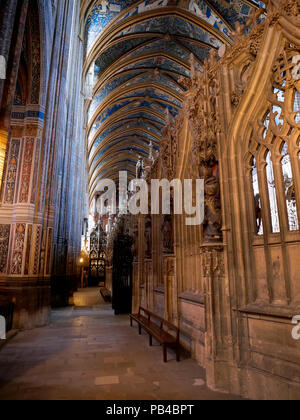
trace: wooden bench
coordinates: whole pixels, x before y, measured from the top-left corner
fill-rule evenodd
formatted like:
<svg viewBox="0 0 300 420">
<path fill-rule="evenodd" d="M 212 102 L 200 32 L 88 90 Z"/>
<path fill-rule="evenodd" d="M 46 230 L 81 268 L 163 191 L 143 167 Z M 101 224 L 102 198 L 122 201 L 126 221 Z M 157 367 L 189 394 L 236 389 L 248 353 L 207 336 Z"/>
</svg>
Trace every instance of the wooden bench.
<svg viewBox="0 0 300 420">
<path fill-rule="evenodd" d="M 149 335 L 150 346 L 154 345 L 153 344 L 153 336 L 163 347 L 163 354 L 164 362 L 167 363 L 167 349 L 170 348 L 176 352 L 176 358 L 177 362 L 180 362 L 180 350 L 179 335 L 180 333 L 178 328 L 169 322 L 155 314 L 142 307 L 139 308 L 139 313 L 130 315 L 130 320 L 131 328 L 133 325 L 133 321 L 137 322 L 139 329 L 140 336 L 143 328 Z M 174 335 L 170 334 L 170 330 L 171 331 L 176 333 Z"/>
</svg>

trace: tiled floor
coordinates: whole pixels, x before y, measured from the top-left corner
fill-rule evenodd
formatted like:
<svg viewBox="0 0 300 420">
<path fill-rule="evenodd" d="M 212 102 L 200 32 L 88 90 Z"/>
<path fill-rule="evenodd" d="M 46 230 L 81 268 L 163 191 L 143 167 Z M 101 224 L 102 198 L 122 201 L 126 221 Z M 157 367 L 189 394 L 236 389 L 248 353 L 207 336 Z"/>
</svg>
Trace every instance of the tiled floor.
<svg viewBox="0 0 300 420">
<path fill-rule="evenodd" d="M 194 360 L 186 359 L 177 364 L 173 353 L 169 354 L 170 361 L 165 365 L 162 360 L 162 352 L 160 346 L 148 347 L 148 337 L 138 335 L 137 328 L 130 328 L 127 316 L 114 316 L 109 306 L 101 306 L 89 308 L 68 308 L 53 312 L 51 325 L 47 327 L 20 333 L 3 347 L 0 353 L 0 400 L 9 399 L 72 399 L 107 400 L 118 399 L 125 400 L 200 399 L 229 399 L 233 397 L 210 391 L 206 388 L 202 370 Z"/>
</svg>

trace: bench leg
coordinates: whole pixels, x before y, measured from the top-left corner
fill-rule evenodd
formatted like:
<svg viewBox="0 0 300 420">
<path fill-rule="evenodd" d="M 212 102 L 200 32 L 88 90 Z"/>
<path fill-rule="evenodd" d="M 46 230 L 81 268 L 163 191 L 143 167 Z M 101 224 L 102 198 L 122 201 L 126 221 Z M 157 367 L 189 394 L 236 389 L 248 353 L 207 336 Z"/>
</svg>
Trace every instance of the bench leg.
<svg viewBox="0 0 300 420">
<path fill-rule="evenodd" d="M 131 317 L 130 319 L 130 324 L 132 328 L 133 326 L 133 321 Z"/>
<path fill-rule="evenodd" d="M 163 345 L 163 351 L 164 363 L 167 363 L 167 346 L 165 345 Z"/>
<path fill-rule="evenodd" d="M 142 329 L 140 324 L 139 326 L 139 335 L 143 334 L 142 333 Z"/>
<path fill-rule="evenodd" d="M 152 348 L 153 342 L 153 338 L 150 334 L 149 337 L 149 343 Z"/>
</svg>

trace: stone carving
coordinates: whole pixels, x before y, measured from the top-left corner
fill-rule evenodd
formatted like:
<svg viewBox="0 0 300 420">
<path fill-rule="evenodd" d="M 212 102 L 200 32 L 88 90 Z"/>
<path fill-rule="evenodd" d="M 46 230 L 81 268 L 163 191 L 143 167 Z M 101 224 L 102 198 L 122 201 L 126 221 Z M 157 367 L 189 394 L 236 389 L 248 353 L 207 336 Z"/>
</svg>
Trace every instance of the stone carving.
<svg viewBox="0 0 300 420">
<path fill-rule="evenodd" d="M 167 215 L 164 218 L 161 231 L 162 232 L 162 236 L 163 252 L 169 254 L 174 252 L 174 239 L 172 217 L 173 216 Z"/>
<path fill-rule="evenodd" d="M 203 277 L 208 278 L 213 276 L 218 277 L 224 277 L 225 273 L 224 257 L 223 252 L 223 247 L 210 248 L 212 247 L 202 247 L 201 249 L 202 261 Z"/>
<path fill-rule="evenodd" d="M 185 111 L 188 115 L 190 128 L 193 135 L 193 143 L 190 157 L 191 161 L 192 173 L 194 178 L 203 178 L 205 181 L 205 212 L 204 235 L 206 241 L 218 241 L 222 239 L 221 230 L 222 222 L 221 213 L 220 190 L 218 163 L 218 146 L 217 141 L 220 130 L 220 126 L 216 99 L 219 93 L 219 83 L 216 77 L 212 73 L 208 71 L 208 67 L 216 64 L 216 55 L 214 51 L 205 66 L 203 74 L 196 70 L 194 66 L 194 61 L 191 57 L 191 85 L 189 93 L 186 96 Z"/>
<path fill-rule="evenodd" d="M 138 160 L 136 167 L 136 178 L 139 179 L 143 178 L 144 176 L 144 162 L 141 156 L 140 157 L 139 155 Z"/>
<path fill-rule="evenodd" d="M 162 131 L 162 137 L 160 145 L 160 154 L 161 162 L 163 173 L 166 178 L 170 180 L 175 177 L 176 169 L 176 159 L 178 155 L 178 151 L 177 134 L 179 133 L 180 127 L 178 126 L 172 125 L 171 117 L 168 109 L 166 109 L 165 117 L 166 123 L 165 127 Z"/>
<path fill-rule="evenodd" d="M 174 258 L 166 257 L 163 261 L 163 274 L 169 277 L 170 276 L 174 276 L 176 271 L 176 262 Z"/>
<path fill-rule="evenodd" d="M 211 242 L 220 241 L 222 238 L 222 219 L 221 204 L 220 193 L 219 170 L 217 162 L 214 166 L 202 166 L 201 171 L 201 176 L 204 180 L 205 184 L 205 217 L 203 225 L 204 231 L 204 239 Z"/>
<path fill-rule="evenodd" d="M 284 13 L 286 16 L 298 18 L 295 20 L 299 25 L 300 18 L 299 20 L 300 14 L 300 5 L 299 1 L 287 0 L 283 0 L 281 4 L 281 9 Z"/>
</svg>

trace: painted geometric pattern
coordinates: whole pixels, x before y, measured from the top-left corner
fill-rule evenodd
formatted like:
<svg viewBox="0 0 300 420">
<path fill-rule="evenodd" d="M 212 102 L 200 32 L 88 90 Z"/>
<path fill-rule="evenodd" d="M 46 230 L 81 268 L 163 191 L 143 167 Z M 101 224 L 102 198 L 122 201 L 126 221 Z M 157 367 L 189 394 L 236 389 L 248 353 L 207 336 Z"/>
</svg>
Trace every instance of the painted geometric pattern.
<svg viewBox="0 0 300 420">
<path fill-rule="evenodd" d="M 167 53 L 172 52 L 172 55 L 185 61 L 188 61 L 190 57 L 190 53 L 187 51 L 180 45 L 177 42 L 161 39 L 140 47 L 133 52 L 129 54 L 126 58 L 130 58 L 134 57 L 138 55 L 147 54 L 155 52 L 159 54 L 163 51 Z"/>
<path fill-rule="evenodd" d="M 0 224 L 0 274 L 6 274 L 7 268 L 7 262 L 9 245 L 10 233 L 10 225 L 6 225 Z"/>
<path fill-rule="evenodd" d="M 92 44 L 105 28 L 118 14 L 120 12 L 135 2 L 133 1 L 126 1 L 122 0 L 122 2 L 107 1 L 103 1 L 101 6 L 95 7 L 92 11 L 87 21 L 86 31 L 88 36 L 87 48 L 89 49 Z M 222 32 L 227 36 L 230 36 L 225 22 L 212 10 L 212 8 L 202 0 L 191 0 L 187 2 L 180 2 L 178 7 L 181 7 L 196 15 L 207 22 L 216 29 Z M 168 6 L 169 0 L 147 0 L 142 2 L 136 6 L 131 8 L 124 16 L 117 20 L 117 22 L 121 22 L 123 20 L 154 9 Z"/>
<path fill-rule="evenodd" d="M 181 108 L 181 102 L 169 94 L 162 91 L 162 89 L 158 88 L 141 88 L 143 89 L 138 89 L 119 97 L 120 100 L 127 99 L 133 97 L 144 99 L 144 98 L 148 100 L 150 99 L 166 101 L 178 107 L 179 108 Z"/>
<path fill-rule="evenodd" d="M 39 273 L 39 264 L 40 252 L 40 248 L 42 232 L 42 228 L 41 226 L 37 226 L 36 229 L 35 246 L 34 255 L 33 274 L 34 275 L 38 275 Z"/>
<path fill-rule="evenodd" d="M 210 3 L 220 15 L 224 17 L 223 19 L 215 12 L 208 2 L 201 0 L 189 0 L 191 1 L 179 2 L 178 6 L 194 14 L 209 24 L 215 29 L 223 33 L 226 37 L 231 38 L 231 33 L 228 24 L 233 27 L 236 22 L 239 21 L 245 24 L 246 20 L 249 16 L 251 9 L 249 3 L 238 0 L 211 0 Z M 126 14 L 119 18 L 116 22 L 120 22 L 125 19 L 153 9 L 168 6 L 168 0 L 147 0 L 141 3 L 134 0 L 103 0 L 98 2 L 91 12 L 87 20 L 86 27 L 87 51 L 89 50 L 96 39 L 112 20 L 117 17 L 119 13 L 135 3 L 139 3 L 130 9 Z M 253 3 L 260 7 L 264 7 L 263 1 L 254 0 Z"/>
<path fill-rule="evenodd" d="M 124 10 L 137 1 L 138 0 L 101 0 L 103 1 L 98 1 L 88 17 L 86 26 L 87 42 L 87 49 L 89 49 L 97 37 L 114 18 L 118 16 L 121 11 Z"/>
<path fill-rule="evenodd" d="M 97 108 L 108 95 L 113 92 L 118 87 L 122 88 L 126 88 L 134 84 L 141 83 L 153 82 L 158 83 L 178 93 L 182 93 L 183 89 L 177 84 L 174 75 L 174 80 L 171 76 L 168 77 L 156 69 L 148 70 L 141 74 L 140 72 L 131 74 L 121 78 L 116 79 L 108 84 L 103 88 L 102 88 L 100 93 L 95 96 L 90 106 L 88 115 L 88 119 L 91 120 L 92 117 Z M 177 102 L 176 105 L 180 107 L 181 103 Z M 172 99 L 169 95 L 169 100 L 173 101 Z"/>
<path fill-rule="evenodd" d="M 168 71 L 173 72 L 179 75 L 189 76 L 189 70 L 186 68 L 166 57 L 161 53 L 159 57 L 151 58 L 146 60 L 144 59 L 137 59 L 135 63 L 124 67 L 122 70 L 125 71 L 135 69 L 155 69 L 157 68 Z"/>
<path fill-rule="evenodd" d="M 201 41 L 213 46 L 218 47 L 222 46 L 222 42 L 218 41 L 215 37 L 211 35 L 206 31 L 202 29 L 198 26 L 189 22 L 182 18 L 177 16 L 167 16 L 163 17 L 155 17 L 150 20 L 145 21 L 138 24 L 130 27 L 120 33 L 120 36 L 123 36 L 136 33 L 149 32 L 160 33 L 165 34 L 167 29 L 167 33 L 171 35 L 178 35 L 187 37 L 192 38 L 196 40 Z"/>
<path fill-rule="evenodd" d="M 52 247 L 53 237 L 53 229 L 49 228 L 48 231 L 47 251 L 47 259 L 46 270 L 46 274 L 48 275 L 50 274 L 51 262 Z"/>
<path fill-rule="evenodd" d="M 25 141 L 25 147 L 23 160 L 21 180 L 19 199 L 20 204 L 21 203 L 28 203 L 31 175 L 32 164 L 34 145 L 34 138 L 27 138 Z"/>
<path fill-rule="evenodd" d="M 250 15 L 251 9 L 252 9 L 250 5 L 240 0 L 210 0 L 210 2 L 217 12 L 221 14 L 232 27 L 234 27 L 235 23 L 238 22 L 245 24 L 247 19 Z M 255 1 L 256 4 L 264 8 L 264 3 L 260 1 Z"/>
<path fill-rule="evenodd" d="M 5 194 L 4 201 L 5 204 L 14 204 L 14 197 L 16 184 L 18 165 L 19 160 L 20 144 L 20 139 L 12 139 L 11 141 L 9 158 L 8 165 Z"/>
<path fill-rule="evenodd" d="M 38 171 L 40 156 L 40 145 L 41 141 L 40 139 L 36 139 L 35 157 L 34 166 L 34 170 L 32 184 L 31 203 L 34 204 L 36 200 L 36 195 L 38 180 Z"/>
<path fill-rule="evenodd" d="M 115 62 L 122 56 L 139 45 L 144 44 L 145 40 L 138 37 L 136 38 L 118 42 L 117 47 L 110 47 L 100 55 L 100 57 L 96 60 L 95 65 L 95 77 L 102 73 L 108 66 Z"/>
<path fill-rule="evenodd" d="M 191 0 L 184 3 L 179 4 L 179 7 L 181 7 L 196 15 L 208 23 L 213 27 L 218 30 L 222 32 L 229 37 L 230 33 L 224 21 L 213 11 L 211 7 L 202 0 Z M 146 1 L 137 6 L 129 11 L 125 18 L 132 16 L 151 10 L 155 8 L 164 7 L 168 5 L 168 0 L 162 0 L 152 1 L 146 0 Z M 122 19 L 118 20 L 121 21 Z"/>
<path fill-rule="evenodd" d="M 95 170 L 95 169 L 100 167 L 105 161 L 111 157 L 104 159 L 102 157 L 108 150 L 117 145 L 118 147 L 118 154 L 123 150 L 127 150 L 133 152 L 134 150 L 138 150 L 145 154 L 145 146 L 146 148 L 151 140 L 155 144 L 156 139 L 149 137 L 151 136 L 136 135 L 134 142 L 140 144 L 141 148 L 133 145 L 133 139 L 129 139 L 125 137 L 120 137 L 116 139 L 116 142 L 112 143 L 100 152 L 96 156 L 92 161 L 91 170 Z M 124 144 L 124 148 L 122 150 L 120 146 Z M 132 157 L 135 157 L 134 152 Z M 101 162 L 98 161 L 101 157 Z"/>
<path fill-rule="evenodd" d="M 22 273 L 22 268 L 24 249 L 25 243 L 24 245 L 25 237 L 26 225 L 24 224 L 17 224 L 16 227 L 14 245 L 11 263 L 11 268 L 10 273 L 13 275 L 21 275 Z"/>
<path fill-rule="evenodd" d="M 30 254 L 32 239 L 32 225 L 28 225 L 27 236 L 27 242 L 26 247 L 25 260 L 24 275 L 28 275 L 29 273 L 30 258 Z"/>
<path fill-rule="evenodd" d="M 155 124 L 158 122 L 156 120 L 152 120 L 152 117 L 145 113 L 140 113 L 135 115 L 131 115 L 130 118 L 123 119 L 119 120 L 116 124 L 114 124 L 100 136 L 95 141 L 90 154 L 93 154 L 94 149 L 99 145 L 104 138 L 119 128 L 139 127 L 138 126 L 145 128 L 146 127 L 151 131 L 151 130 L 158 135 L 160 134 L 160 130 L 161 126 L 157 127 Z M 145 127 L 145 124 L 149 124 L 147 125 Z"/>
<path fill-rule="evenodd" d="M 117 88 L 127 81 L 140 74 L 142 73 L 140 72 L 134 72 L 127 75 L 118 78 L 111 81 L 101 88 L 101 90 L 94 98 L 90 106 L 89 111 L 89 119 L 91 118 L 98 105 L 111 93 Z"/>
<path fill-rule="evenodd" d="M 34 10 L 34 15 L 32 23 L 32 29 L 31 27 L 32 33 L 31 32 L 32 40 L 32 49 L 31 53 L 32 57 L 32 78 L 31 99 L 32 104 L 39 104 L 40 88 L 40 74 L 41 70 L 40 65 L 41 47 L 40 43 L 39 22 L 39 9 Z"/>
</svg>

